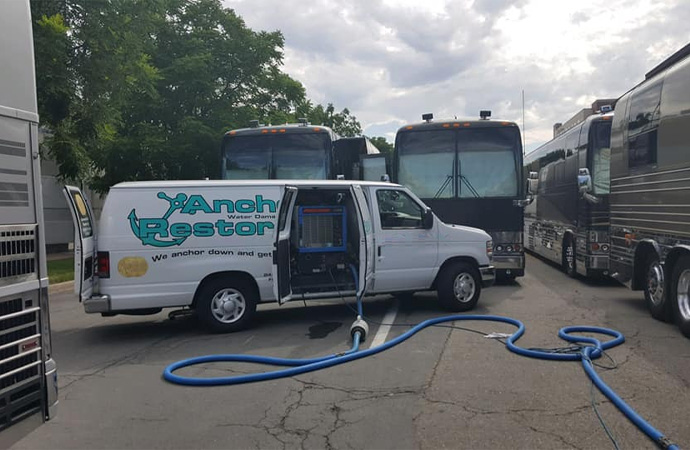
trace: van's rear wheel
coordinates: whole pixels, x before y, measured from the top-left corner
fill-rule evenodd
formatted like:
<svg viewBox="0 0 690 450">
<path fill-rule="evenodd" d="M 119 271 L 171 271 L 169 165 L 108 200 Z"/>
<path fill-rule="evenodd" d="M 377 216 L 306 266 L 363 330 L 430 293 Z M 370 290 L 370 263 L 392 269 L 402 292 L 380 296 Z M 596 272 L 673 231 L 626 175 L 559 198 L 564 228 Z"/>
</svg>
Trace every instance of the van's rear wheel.
<svg viewBox="0 0 690 450">
<path fill-rule="evenodd" d="M 437 286 L 439 302 L 445 308 L 449 310 L 458 312 L 471 310 L 476 306 L 481 292 L 481 279 L 478 270 L 472 264 L 465 262 L 458 262 L 452 264 L 447 267 L 440 273 Z"/>
<path fill-rule="evenodd" d="M 199 292 L 196 306 L 198 318 L 212 331 L 220 333 L 233 332 L 246 328 L 251 322 L 256 310 L 257 302 L 257 295 L 255 289 L 247 281 L 230 278 L 215 278 L 204 283 Z"/>
</svg>

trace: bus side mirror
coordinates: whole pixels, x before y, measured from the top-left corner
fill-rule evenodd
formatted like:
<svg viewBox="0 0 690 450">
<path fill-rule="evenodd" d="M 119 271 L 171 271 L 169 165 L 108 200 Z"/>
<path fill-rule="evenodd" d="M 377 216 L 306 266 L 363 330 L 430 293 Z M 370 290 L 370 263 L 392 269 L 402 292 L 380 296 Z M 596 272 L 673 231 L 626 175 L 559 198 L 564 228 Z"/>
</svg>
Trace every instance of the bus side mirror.
<svg viewBox="0 0 690 450">
<path fill-rule="evenodd" d="M 431 229 L 433 228 L 434 218 L 432 210 L 430 208 L 426 208 L 428 209 L 425 209 L 422 215 L 422 225 L 424 229 Z"/>
<path fill-rule="evenodd" d="M 538 188 L 538 173 L 536 172 L 531 172 L 529 173 L 528 184 L 528 193 L 532 195 L 536 195 Z"/>
<path fill-rule="evenodd" d="M 579 192 L 582 194 L 592 193 L 592 181 L 591 176 L 587 168 L 580 168 L 578 173 L 578 177 L 577 179 Z"/>
</svg>

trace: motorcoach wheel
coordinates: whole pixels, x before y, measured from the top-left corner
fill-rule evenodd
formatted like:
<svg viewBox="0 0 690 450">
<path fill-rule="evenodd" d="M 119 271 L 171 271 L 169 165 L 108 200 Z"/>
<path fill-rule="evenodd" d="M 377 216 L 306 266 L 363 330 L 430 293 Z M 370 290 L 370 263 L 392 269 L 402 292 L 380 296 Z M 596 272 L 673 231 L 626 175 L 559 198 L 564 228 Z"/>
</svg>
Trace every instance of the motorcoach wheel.
<svg viewBox="0 0 690 450">
<path fill-rule="evenodd" d="M 665 321 L 670 321 L 671 317 L 671 310 L 669 297 L 666 294 L 664 270 L 657 256 L 653 255 L 648 258 L 645 267 L 645 275 L 644 294 L 647 307 L 653 317 L 658 320 Z"/>
<path fill-rule="evenodd" d="M 679 328 L 685 337 L 690 338 L 690 256 L 682 256 L 677 262 L 674 268 L 671 280 L 671 288 L 669 296 L 673 305 L 675 320 Z"/>
</svg>

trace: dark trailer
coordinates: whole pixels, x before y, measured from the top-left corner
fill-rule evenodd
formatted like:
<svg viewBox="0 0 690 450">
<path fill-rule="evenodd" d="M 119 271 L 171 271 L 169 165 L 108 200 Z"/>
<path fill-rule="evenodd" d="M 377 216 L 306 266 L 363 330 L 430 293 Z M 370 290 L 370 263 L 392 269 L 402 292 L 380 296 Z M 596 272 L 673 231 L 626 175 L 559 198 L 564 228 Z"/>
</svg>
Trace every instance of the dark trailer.
<svg viewBox="0 0 690 450">
<path fill-rule="evenodd" d="M 494 265 L 499 276 L 510 278 L 524 275 L 523 224 L 523 208 L 527 204 L 522 179 L 522 166 L 523 158 L 521 136 L 517 124 L 507 121 L 489 120 L 490 112 L 482 111 L 482 119 L 442 121 L 433 121 L 431 114 L 423 115 L 424 122 L 408 125 L 399 129 L 396 135 L 392 173 L 393 181 L 405 185 L 430 206 L 442 221 L 451 224 L 472 226 L 487 231 L 492 237 L 494 245 Z"/>
<path fill-rule="evenodd" d="M 378 148 L 367 138 L 363 136 L 356 137 L 342 137 L 335 141 L 335 162 L 334 167 L 336 175 L 343 175 L 344 179 L 349 180 L 361 180 L 378 181 L 382 175 L 386 174 L 385 165 L 385 155 L 381 154 Z M 384 162 L 376 177 L 372 178 L 368 173 L 372 171 L 370 163 L 375 160 Z"/>
<path fill-rule="evenodd" d="M 336 179 L 334 148 L 334 143 L 338 137 L 329 127 L 309 125 L 304 121 L 299 124 L 289 124 L 277 126 L 260 126 L 258 121 L 253 121 L 250 127 L 227 132 L 223 139 L 221 154 L 222 160 L 221 179 L 239 180 L 258 179 Z"/>
<path fill-rule="evenodd" d="M 685 336 L 690 337 L 690 43 L 648 73 L 645 80 L 618 99 L 611 135 L 611 189 L 610 198 L 611 220 L 611 243 L 610 270 L 613 277 L 635 290 L 643 290 L 648 308 L 654 317 L 661 320 L 675 320 Z"/>
<path fill-rule="evenodd" d="M 613 112 L 599 113 L 589 117 L 535 150 L 525 157 L 525 175 L 529 180 L 528 189 L 534 200 L 525 210 L 525 248 L 561 265 L 565 273 L 573 277 L 578 273 L 584 276 L 599 277 L 608 274 L 609 233 L 610 145 L 610 137 Z M 583 176 L 588 176 L 591 184 L 587 189 L 580 189 L 577 181 Z M 611 108 L 601 108 L 607 111 Z"/>
</svg>

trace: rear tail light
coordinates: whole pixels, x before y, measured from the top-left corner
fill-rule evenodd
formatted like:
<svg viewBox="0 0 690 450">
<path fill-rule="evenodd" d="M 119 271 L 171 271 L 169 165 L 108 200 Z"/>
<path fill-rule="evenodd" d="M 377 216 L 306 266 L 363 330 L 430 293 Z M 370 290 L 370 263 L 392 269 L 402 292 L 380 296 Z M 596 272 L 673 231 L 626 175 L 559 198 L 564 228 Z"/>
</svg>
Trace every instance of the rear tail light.
<svg viewBox="0 0 690 450">
<path fill-rule="evenodd" d="M 100 278 L 110 278 L 110 263 L 109 252 L 102 252 L 100 250 L 97 254 L 97 276 Z"/>
</svg>

